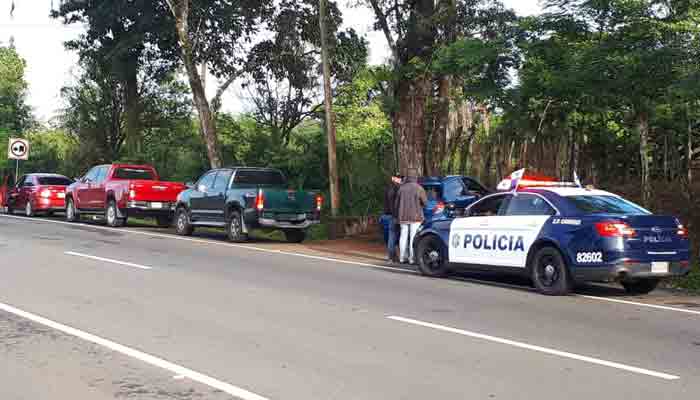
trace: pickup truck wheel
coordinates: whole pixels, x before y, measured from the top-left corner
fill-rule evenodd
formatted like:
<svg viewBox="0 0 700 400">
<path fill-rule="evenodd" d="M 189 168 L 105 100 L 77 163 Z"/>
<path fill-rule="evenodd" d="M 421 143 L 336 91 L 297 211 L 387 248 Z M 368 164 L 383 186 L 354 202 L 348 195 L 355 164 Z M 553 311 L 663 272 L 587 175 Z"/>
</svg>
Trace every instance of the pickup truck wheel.
<svg viewBox="0 0 700 400">
<path fill-rule="evenodd" d="M 66 221 L 69 222 L 76 222 L 78 221 L 80 217 L 78 212 L 75 207 L 74 200 L 73 202 L 72 198 L 68 198 L 66 202 Z"/>
<path fill-rule="evenodd" d="M 176 234 L 183 236 L 190 236 L 194 232 L 194 228 L 191 224 L 186 209 L 181 207 L 176 211 L 175 226 Z"/>
<path fill-rule="evenodd" d="M 229 240 L 233 242 L 244 242 L 248 240 L 248 235 L 243 232 L 243 225 L 241 213 L 237 210 L 231 212 L 229 220 L 227 226 L 227 232 Z"/>
<path fill-rule="evenodd" d="M 106 211 L 105 212 L 105 218 L 108 226 L 113 228 L 122 227 L 125 222 L 123 218 L 118 218 L 118 212 L 116 203 L 114 200 L 110 200 Z"/>
<path fill-rule="evenodd" d="M 156 219 L 157 226 L 163 228 L 167 228 L 171 226 L 172 224 L 172 218 L 169 216 L 159 216 Z"/>
<path fill-rule="evenodd" d="M 287 241 L 291 243 L 302 243 L 306 238 L 306 233 L 304 230 L 298 229 L 292 229 L 288 230 L 284 230 L 283 232 Z"/>
</svg>

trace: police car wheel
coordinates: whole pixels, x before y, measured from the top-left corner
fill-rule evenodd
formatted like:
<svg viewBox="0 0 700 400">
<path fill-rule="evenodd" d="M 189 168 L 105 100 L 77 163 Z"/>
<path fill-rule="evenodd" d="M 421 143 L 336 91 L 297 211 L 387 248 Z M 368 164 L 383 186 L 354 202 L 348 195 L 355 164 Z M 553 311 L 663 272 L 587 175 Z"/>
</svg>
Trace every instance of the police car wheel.
<svg viewBox="0 0 700 400">
<path fill-rule="evenodd" d="M 649 293 L 656 289 L 661 280 L 658 279 L 637 279 L 639 280 L 622 281 L 621 284 L 629 294 L 635 294 L 640 295 Z"/>
<path fill-rule="evenodd" d="M 548 295 L 560 296 L 569 294 L 573 288 L 572 278 L 564 259 L 559 251 L 552 247 L 544 247 L 537 252 L 533 258 L 532 271 L 532 280 L 537 289 L 543 294 Z"/>
<path fill-rule="evenodd" d="M 422 275 L 439 278 L 449 275 L 449 268 L 445 251 L 442 243 L 436 236 L 430 235 L 423 238 L 419 241 L 417 248 L 418 268 Z"/>
</svg>

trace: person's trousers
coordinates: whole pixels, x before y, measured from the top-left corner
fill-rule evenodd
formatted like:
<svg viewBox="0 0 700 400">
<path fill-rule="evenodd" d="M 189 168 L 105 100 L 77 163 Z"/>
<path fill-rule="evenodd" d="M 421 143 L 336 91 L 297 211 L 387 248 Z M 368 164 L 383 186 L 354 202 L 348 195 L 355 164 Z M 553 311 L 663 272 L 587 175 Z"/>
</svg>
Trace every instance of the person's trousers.
<svg viewBox="0 0 700 400">
<path fill-rule="evenodd" d="M 413 244 L 416 234 L 421 224 L 420 221 L 416 223 L 401 223 L 400 250 L 400 261 L 403 262 L 415 263 L 414 251 Z"/>
<path fill-rule="evenodd" d="M 394 260 L 396 257 L 396 250 L 399 240 L 399 227 L 396 222 L 393 218 L 389 220 L 387 246 L 388 256 L 390 260 Z"/>
</svg>

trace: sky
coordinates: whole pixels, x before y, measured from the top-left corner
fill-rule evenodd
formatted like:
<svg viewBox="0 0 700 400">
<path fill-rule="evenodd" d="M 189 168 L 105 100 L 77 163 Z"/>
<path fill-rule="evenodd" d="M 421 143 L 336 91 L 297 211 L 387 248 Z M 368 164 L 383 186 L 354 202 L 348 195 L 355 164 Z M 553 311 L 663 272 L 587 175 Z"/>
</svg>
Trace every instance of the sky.
<svg viewBox="0 0 700 400">
<path fill-rule="evenodd" d="M 60 96 L 61 88 L 73 82 L 76 74 L 77 55 L 64 49 L 63 42 L 77 38 L 82 32 L 82 28 L 76 25 L 66 26 L 59 21 L 50 19 L 49 14 L 53 3 L 58 4 L 60 0 L 15 0 L 16 8 L 12 20 L 9 14 L 12 0 L 0 0 L 0 43 L 7 45 L 12 35 L 15 40 L 15 45 L 20 55 L 27 62 L 26 79 L 29 84 L 28 103 L 32 106 L 35 116 L 41 121 L 49 121 L 63 106 Z M 388 58 L 388 48 L 382 33 L 372 31 L 372 11 L 364 8 L 348 7 L 349 0 L 337 0 L 342 9 L 346 27 L 352 27 L 361 34 L 365 35 L 370 44 L 370 64 L 380 64 Z M 240 86 L 233 85 L 223 98 L 223 111 L 238 112 L 245 111 L 248 106 L 242 98 Z M 539 13 L 541 9 L 537 0 L 503 0 L 506 6 L 512 8 L 520 15 L 531 15 Z M 214 85 L 210 84 L 207 89 L 214 91 Z"/>
</svg>

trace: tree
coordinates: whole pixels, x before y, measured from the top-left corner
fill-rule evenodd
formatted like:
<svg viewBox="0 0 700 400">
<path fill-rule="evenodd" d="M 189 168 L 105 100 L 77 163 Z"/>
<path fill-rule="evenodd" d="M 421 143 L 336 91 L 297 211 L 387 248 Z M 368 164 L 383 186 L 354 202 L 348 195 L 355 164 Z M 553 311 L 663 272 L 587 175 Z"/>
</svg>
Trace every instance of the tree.
<svg viewBox="0 0 700 400">
<path fill-rule="evenodd" d="M 400 169 L 405 172 L 409 167 L 430 174 L 441 172 L 449 138 L 454 137 L 456 131 L 465 127 L 449 123 L 458 119 L 455 114 L 461 108 L 462 114 L 467 114 L 465 108 L 461 107 L 460 100 L 470 98 L 469 85 L 464 85 L 463 77 L 469 80 L 475 69 L 482 86 L 484 79 L 491 81 L 493 86 L 505 87 L 500 78 L 508 77 L 505 71 L 514 65 L 513 36 L 516 19 L 514 13 L 505 9 L 498 1 L 474 0 L 366 0 L 375 13 L 375 27 L 383 32 L 392 52 L 395 71 L 392 84 L 393 105 L 390 109 L 395 140 L 397 144 Z M 435 69 L 436 60 L 444 56 L 455 58 L 455 52 L 462 52 L 465 59 L 472 56 L 463 52 L 476 50 L 484 63 L 471 66 L 476 68 L 449 68 L 451 61 L 443 62 L 440 68 Z M 490 57 L 485 58 L 486 53 L 471 47 L 476 43 L 491 49 Z M 438 149 L 435 154 L 428 154 L 428 148 Z"/>
<path fill-rule="evenodd" d="M 321 44 L 319 26 L 318 0 L 289 1 L 281 1 L 276 7 L 268 28 L 274 34 L 271 38 L 258 43 L 250 50 L 245 71 L 246 80 L 244 86 L 250 90 L 249 100 L 255 105 L 253 115 L 261 126 L 271 130 L 276 145 L 280 146 L 288 144 L 292 131 L 306 119 L 316 117 L 322 112 L 320 105 L 320 67 Z M 351 29 L 338 33 L 338 28 L 342 23 L 342 18 L 336 4 L 331 1 L 327 14 L 329 59 L 334 88 L 352 81 L 356 73 L 366 65 L 367 53 L 367 42 Z"/>
<path fill-rule="evenodd" d="M 180 59 L 185 68 L 199 118 L 202 134 L 212 168 L 222 167 L 222 155 L 216 127 L 216 112 L 220 109 L 222 95 L 225 91 L 241 73 L 244 56 L 242 52 L 243 43 L 256 33 L 262 21 L 270 15 L 272 2 L 268 0 L 207 1 L 203 0 L 165 0 L 173 17 L 173 26 L 177 35 Z M 198 71 L 197 66 L 202 64 L 209 68 L 215 77 L 223 81 L 212 101 L 208 100 L 203 82 L 204 76 Z"/>
<path fill-rule="evenodd" d="M 4 47 L 0 45 L 0 131 L 15 133 L 22 133 L 31 126 L 32 122 L 31 109 L 26 103 L 27 84 L 24 78 L 26 63 L 17 53 L 13 47 Z"/>
<path fill-rule="evenodd" d="M 58 10 L 52 12 L 53 18 L 61 18 L 65 24 L 83 23 L 87 31 L 77 40 L 66 42 L 66 49 L 77 51 L 83 63 L 99 63 L 107 67 L 104 72 L 110 74 L 120 82 L 119 87 L 123 92 L 125 120 L 124 135 L 126 145 L 130 152 L 135 154 L 140 150 L 143 137 L 143 127 L 140 123 L 143 106 L 141 97 L 142 87 L 149 81 L 162 79 L 175 68 L 177 61 L 172 50 L 175 46 L 176 38 L 170 27 L 167 10 L 161 3 L 148 0 L 129 1 L 125 0 L 67 0 L 62 2 Z"/>
</svg>

